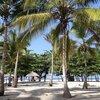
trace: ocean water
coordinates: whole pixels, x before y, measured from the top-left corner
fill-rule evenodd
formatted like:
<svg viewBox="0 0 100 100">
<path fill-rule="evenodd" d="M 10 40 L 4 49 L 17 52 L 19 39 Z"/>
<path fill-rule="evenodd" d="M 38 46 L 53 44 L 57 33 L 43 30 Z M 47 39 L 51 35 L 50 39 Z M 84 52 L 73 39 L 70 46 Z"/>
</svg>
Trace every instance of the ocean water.
<svg viewBox="0 0 100 100">
<path fill-rule="evenodd" d="M 87 78 L 87 81 L 100 81 L 100 75 L 96 75 L 92 76 L 88 76 Z M 62 81 L 62 77 L 63 79 L 62 75 L 56 76 L 54 73 L 53 77 L 53 81 L 54 80 Z M 32 79 L 32 77 L 22 77 L 22 80 L 25 81 L 31 81 Z M 74 76 L 74 81 L 82 81 L 82 78 L 80 77 L 78 77 Z M 51 79 L 50 78 L 50 74 L 47 74 L 46 79 L 47 80 Z M 8 82 L 8 77 L 7 76 L 4 78 L 5 82 Z M 37 80 L 38 82 L 38 78 L 34 78 Z M 84 81 L 84 77 L 83 76 L 83 81 Z M 44 78 L 41 79 L 44 80 Z M 12 79 L 13 81 L 13 78 Z M 20 81 L 20 78 L 19 79 Z"/>
</svg>

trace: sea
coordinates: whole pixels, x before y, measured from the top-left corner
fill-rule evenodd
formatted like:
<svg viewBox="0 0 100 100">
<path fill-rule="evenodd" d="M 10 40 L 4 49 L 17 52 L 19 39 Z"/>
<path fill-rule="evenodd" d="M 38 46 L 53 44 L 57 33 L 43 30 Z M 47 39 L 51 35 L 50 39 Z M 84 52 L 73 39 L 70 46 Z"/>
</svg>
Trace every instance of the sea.
<svg viewBox="0 0 100 100">
<path fill-rule="evenodd" d="M 87 81 L 92 82 L 92 81 L 95 82 L 99 82 L 100 80 L 100 75 L 92 75 L 94 76 L 89 76 L 87 77 Z M 62 75 L 56 76 L 56 74 L 53 74 L 53 80 L 58 81 L 62 81 L 63 79 Z M 78 82 L 76 81 L 80 82 L 84 81 L 84 76 L 83 78 L 78 76 L 73 76 L 73 79 L 75 79 L 70 81 L 75 81 Z M 32 81 L 32 77 L 22 77 L 22 81 L 25 82 Z M 46 81 L 50 80 L 50 74 L 47 74 L 46 78 L 45 82 Z M 6 76 L 5 78 L 4 76 L 5 83 L 8 83 L 8 76 Z M 40 81 L 39 80 L 36 76 L 35 79 L 36 81 Z M 19 76 L 18 81 L 21 81 L 21 78 Z M 44 78 L 42 78 L 41 81 L 44 81 Z M 13 76 L 12 79 L 13 81 Z"/>
</svg>

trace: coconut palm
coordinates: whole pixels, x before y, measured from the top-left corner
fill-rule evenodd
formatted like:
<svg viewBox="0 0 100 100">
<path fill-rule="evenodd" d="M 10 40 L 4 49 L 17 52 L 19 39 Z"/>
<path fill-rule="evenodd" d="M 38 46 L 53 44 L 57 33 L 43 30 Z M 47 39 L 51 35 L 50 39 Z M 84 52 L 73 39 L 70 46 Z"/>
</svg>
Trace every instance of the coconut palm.
<svg viewBox="0 0 100 100">
<path fill-rule="evenodd" d="M 75 31 L 74 33 L 76 33 L 76 36 L 82 40 L 82 42 L 78 48 L 78 53 L 80 54 L 81 53 L 84 57 L 84 67 L 85 65 L 84 70 L 84 78 L 85 80 L 84 81 L 83 88 L 86 89 L 88 88 L 87 81 L 87 66 L 88 68 L 87 63 L 87 55 L 88 53 L 94 57 L 95 55 L 95 48 L 91 47 L 91 44 L 93 46 L 95 41 L 100 42 L 100 39 L 98 33 L 100 32 L 100 28 L 97 23 L 97 26 L 94 21 L 91 20 L 90 23 L 92 23 L 88 26 L 89 23 L 86 22 L 85 24 L 80 22 L 79 24 L 81 25 L 79 26 L 76 21 L 73 26 L 73 27 Z M 89 34 L 90 36 L 91 37 L 88 36 Z M 91 36 L 90 34 L 91 32 Z M 96 34 L 93 34 L 94 33 Z"/>
<path fill-rule="evenodd" d="M 52 63 L 51 72 L 49 85 L 50 86 L 54 85 L 53 84 L 53 79 L 54 65 L 54 50 L 57 40 L 56 42 L 57 38 L 56 40 L 57 37 L 55 33 L 55 29 L 52 29 L 50 33 L 45 35 L 44 33 L 44 36 L 45 40 L 49 42 L 51 44 L 52 48 Z"/>
<path fill-rule="evenodd" d="M 8 54 L 8 58 L 7 62 L 8 60 L 9 74 L 9 81 L 8 86 L 11 86 L 11 74 L 12 74 L 11 70 L 12 68 L 15 64 L 16 59 L 16 55 L 17 49 L 19 47 L 15 47 L 17 46 L 19 42 L 17 41 L 19 37 L 20 39 L 20 36 L 23 37 L 20 35 L 17 36 L 14 31 L 10 31 L 8 38 L 8 52 L 9 50 Z"/>
<path fill-rule="evenodd" d="M 21 56 L 23 52 L 23 51 L 26 47 L 27 46 L 29 45 L 30 37 L 31 36 L 27 35 L 31 33 L 27 30 L 28 31 L 25 31 L 21 33 L 20 32 L 17 36 L 16 33 L 13 33 L 14 38 L 13 36 L 12 40 L 13 38 L 15 39 L 11 41 L 12 45 L 12 49 L 16 49 L 15 50 L 14 53 L 16 54 L 15 59 L 15 65 L 14 74 L 14 78 L 13 85 L 12 86 L 16 88 L 17 86 L 17 76 L 18 62 L 20 57 L 21 59 Z M 12 58 L 14 55 L 13 53 Z M 13 48 L 13 47 L 14 47 L 15 48 Z"/>
<path fill-rule="evenodd" d="M 75 53 L 77 45 L 76 44 L 77 42 L 71 39 L 70 39 L 69 35 L 66 40 L 66 53 L 67 59 L 66 60 L 67 64 L 66 68 L 67 66 L 67 74 L 66 72 L 67 76 L 67 80 L 68 80 L 68 76 L 70 76 L 70 69 L 69 62 L 74 53 Z M 56 49 L 57 47 L 56 51 L 56 55 L 60 57 L 61 61 L 64 61 L 62 59 L 63 49 L 63 45 L 62 47 L 63 41 L 62 42 L 63 37 L 62 37 L 57 40 L 57 44 Z M 69 73 L 68 74 L 68 72 L 69 72 Z"/>
<path fill-rule="evenodd" d="M 89 19 L 94 19 L 92 20 L 99 19 L 100 17 L 99 18 L 100 14 L 100 10 L 95 9 L 91 8 L 84 8 L 84 5 L 89 5 L 89 3 L 94 3 L 98 0 L 48 0 L 48 2 L 47 0 L 45 4 L 44 2 L 44 6 L 47 7 L 46 11 L 45 11 L 46 13 L 40 12 L 37 14 L 33 14 L 25 16 L 20 17 L 12 24 L 18 24 L 16 25 L 20 24 L 20 26 L 22 29 L 24 25 L 24 29 L 25 27 L 27 24 L 27 23 L 31 24 L 28 26 L 30 27 L 30 31 L 32 30 L 31 34 L 34 30 L 34 27 L 38 26 L 37 30 L 43 29 L 43 27 L 47 25 L 47 24 L 50 20 L 52 17 L 50 16 L 53 16 L 54 19 L 59 20 L 60 32 L 61 34 L 62 32 L 63 37 L 62 42 L 63 40 L 62 48 L 63 46 L 63 52 L 62 56 L 63 62 L 63 72 L 64 88 L 64 92 L 63 96 L 70 99 L 71 95 L 68 88 L 66 76 L 66 70 L 67 70 L 66 68 L 67 64 L 66 59 L 68 59 L 68 51 L 67 53 L 67 57 L 66 54 L 66 40 L 69 36 L 68 37 L 69 33 L 69 32 L 71 28 L 70 22 L 71 23 L 73 23 L 75 19 L 81 20 L 86 22 L 87 21 L 88 23 Z M 36 4 L 37 4 L 41 2 L 41 0 L 36 1 L 34 0 L 27 0 L 25 3 L 24 8 L 30 8 L 28 7 L 34 8 L 34 4 L 35 6 L 36 7 L 35 3 Z M 47 14 L 47 11 L 49 8 L 50 13 L 48 12 Z M 31 6 L 28 6 L 29 5 Z"/>
<path fill-rule="evenodd" d="M 53 8 L 55 9 L 51 8 L 53 9 L 52 12 L 54 16 L 54 17 L 58 19 L 58 17 L 60 21 L 63 34 L 63 47 L 62 45 L 63 49 L 63 58 L 62 56 L 63 60 L 63 73 L 64 87 L 64 97 L 71 97 L 71 96 L 68 89 L 67 83 L 66 80 L 67 82 L 66 77 L 66 65 L 68 68 L 68 57 L 69 55 L 68 50 L 66 53 L 66 49 L 68 49 L 68 46 L 67 48 L 68 45 L 66 47 L 66 42 L 64 41 L 67 41 L 67 45 L 68 43 L 68 39 L 69 35 L 68 37 L 69 33 L 69 29 L 67 29 L 70 21 L 75 19 L 72 19 L 75 18 L 75 15 L 77 19 L 81 19 L 81 17 L 83 21 L 87 20 L 88 22 L 88 17 L 86 13 L 85 11 L 84 13 L 84 9 L 80 8 L 82 9 L 79 9 L 75 10 L 74 6 L 76 5 L 72 6 L 69 2 L 67 2 L 68 4 L 67 6 L 65 2 L 60 2 L 59 6 L 60 4 L 60 6 L 57 7 L 59 8 L 55 7 Z M 79 10 L 78 11 L 80 12 L 75 13 L 75 11 Z M 82 14 L 80 11 L 82 11 L 83 10 Z M 67 58 L 67 62 L 66 64 L 66 60 Z M 73 13 L 71 13 L 72 10 Z M 78 2 L 81 3 L 83 2 Z M 73 18 L 72 17 L 73 15 Z"/>
<path fill-rule="evenodd" d="M 12 30 L 9 34 L 8 39 L 9 37 L 8 42 L 8 47 L 9 53 L 8 58 L 7 62 L 8 60 L 9 73 L 9 79 L 8 86 L 11 86 L 11 77 L 12 71 L 11 70 L 13 65 L 14 65 L 16 54 L 16 44 L 15 46 L 16 40 L 16 35 Z"/>
<path fill-rule="evenodd" d="M 87 55 L 89 52 L 91 56 L 92 54 L 94 58 L 95 54 L 95 49 L 90 46 L 90 44 L 88 44 L 89 38 L 88 40 L 82 39 L 82 41 L 83 43 L 79 46 L 78 51 L 79 54 L 81 52 L 84 57 L 84 67 L 85 65 L 84 70 L 84 77 L 85 81 L 84 79 L 83 89 L 88 89 L 87 78 L 87 66 L 88 68 L 87 61 Z"/>
<path fill-rule="evenodd" d="M 9 77 L 9 81 L 8 86 L 11 86 L 11 67 L 14 62 L 14 59 L 11 59 L 10 55 L 9 57 L 9 53 L 8 56 L 6 60 L 8 60 L 6 62 L 6 66 L 10 67 L 9 68 L 9 75 L 8 73 Z M 3 50 L 3 42 L 1 40 L 0 45 L 0 60 L 1 58 L 1 54 Z M 9 46 L 8 48 L 9 44 L 7 42 L 8 53 L 9 51 Z M 11 50 L 10 52 L 12 52 Z"/>
<path fill-rule="evenodd" d="M 5 31 L 3 33 L 4 42 L 3 47 L 2 62 L 1 69 L 1 75 L 0 80 L 1 78 L 0 87 L 0 96 L 4 95 L 4 67 L 6 62 L 7 50 L 7 43 L 6 45 L 7 41 L 7 27 L 8 17 L 10 13 L 9 10 L 10 9 L 8 4 L 5 3 L 7 2 L 4 2 L 1 0 L 0 5 L 0 15 L 3 19 L 3 26 L 5 26 Z"/>
<path fill-rule="evenodd" d="M 4 67 L 6 62 L 7 54 L 8 53 L 7 50 L 7 38 L 8 34 L 7 36 L 8 32 L 7 29 L 8 31 L 8 26 L 10 25 L 12 17 L 11 19 L 11 14 L 12 16 L 14 9 L 15 11 L 13 3 L 15 2 L 12 0 L 0 0 L 0 16 L 2 20 L 2 28 L 0 28 L 0 33 L 2 34 L 4 42 L 3 48 L 2 61 L 1 71 L 1 75 L 0 79 L 1 77 L 0 91 L 0 95 L 4 95 Z"/>
</svg>

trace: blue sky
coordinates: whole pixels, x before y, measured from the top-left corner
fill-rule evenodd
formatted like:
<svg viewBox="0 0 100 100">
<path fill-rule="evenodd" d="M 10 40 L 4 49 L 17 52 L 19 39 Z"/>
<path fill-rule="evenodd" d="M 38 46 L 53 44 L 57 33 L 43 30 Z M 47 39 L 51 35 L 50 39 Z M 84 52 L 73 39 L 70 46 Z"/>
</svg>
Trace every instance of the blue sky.
<svg viewBox="0 0 100 100">
<path fill-rule="evenodd" d="M 51 48 L 51 44 L 46 41 L 43 37 L 44 36 L 40 34 L 38 35 L 35 37 L 34 36 L 30 43 L 30 46 L 28 46 L 28 49 L 32 50 L 36 53 L 39 54 L 43 54 L 46 50 L 49 51 L 50 51 L 52 47 Z M 58 24 L 53 22 L 55 24 L 52 24 L 52 21 L 43 32 L 40 33 L 46 34 L 50 32 L 51 28 L 53 28 Z"/>
<path fill-rule="evenodd" d="M 40 36 L 34 39 L 32 39 L 32 40 L 29 47 L 27 48 L 31 50 L 32 50 L 36 53 L 41 54 L 45 52 L 46 50 L 49 51 L 51 50 L 51 46 L 50 43 L 49 43 L 45 40 L 44 39 L 42 36 Z M 75 40 L 77 40 L 72 34 L 71 37 L 72 38 Z"/>
<path fill-rule="evenodd" d="M 50 51 L 52 47 L 50 43 L 49 43 L 44 39 L 42 35 L 38 35 L 38 36 L 32 39 L 30 43 L 30 47 L 29 45 L 28 48 L 29 50 L 33 50 L 35 53 L 39 54 L 43 54 L 46 50 L 49 51 Z M 70 34 L 71 39 L 76 40 L 77 40 L 77 38 L 75 38 L 74 34 Z M 45 32 L 43 33 L 49 33 L 50 32 L 50 28 L 47 28 Z M 55 26 L 54 24 L 53 26 Z M 49 25 L 49 27 L 50 27 L 50 26 Z M 52 26 L 51 25 L 51 27 L 52 27 Z M 80 40 L 78 40 L 78 41 L 79 41 Z"/>
<path fill-rule="evenodd" d="M 42 36 L 39 36 L 39 37 L 34 40 L 35 39 L 32 40 L 29 47 L 27 48 L 31 50 L 32 50 L 36 53 L 41 54 L 45 52 L 45 50 L 49 50 L 47 51 L 51 50 L 51 46 L 50 43 L 46 42 Z"/>
<path fill-rule="evenodd" d="M 29 47 L 27 48 L 31 50 L 32 50 L 36 53 L 41 54 L 45 52 L 45 50 L 51 51 L 49 50 L 51 50 L 51 46 L 49 42 L 48 44 L 47 40 L 46 42 L 42 36 L 38 36 L 37 38 L 33 39 L 32 40 Z M 91 7 L 96 8 L 100 8 L 100 2 L 98 2 L 96 5 L 92 4 Z M 70 35 L 71 39 L 76 40 L 77 40 L 73 34 Z M 45 33 L 49 33 L 50 29 L 48 27 L 47 30 L 46 29 Z M 79 41 L 80 41 L 80 40 L 79 39 Z M 99 0 L 98 0 L 98 1 L 99 1 Z"/>
<path fill-rule="evenodd" d="M 51 51 L 49 50 L 51 50 L 51 46 L 50 43 L 49 43 L 45 40 L 44 40 L 43 36 L 39 35 L 37 36 L 31 40 L 30 45 L 29 47 L 28 45 L 28 49 L 32 50 L 36 53 L 41 54 L 45 52 L 45 50 Z M 49 33 L 51 28 L 55 27 L 56 23 L 54 25 L 50 24 L 48 28 L 43 32 L 45 33 Z M 100 8 L 100 4 L 98 1 L 98 4 L 94 5 L 92 3 L 91 7 Z M 77 40 L 73 34 L 71 34 L 70 37 L 75 40 Z M 1 25 L 1 20 L 0 23 Z"/>
</svg>

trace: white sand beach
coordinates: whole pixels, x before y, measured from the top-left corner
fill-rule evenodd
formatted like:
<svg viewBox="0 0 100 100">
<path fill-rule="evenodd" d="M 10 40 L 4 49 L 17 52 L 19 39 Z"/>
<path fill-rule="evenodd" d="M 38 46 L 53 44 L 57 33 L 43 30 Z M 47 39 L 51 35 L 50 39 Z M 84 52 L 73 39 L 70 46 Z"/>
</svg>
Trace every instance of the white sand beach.
<svg viewBox="0 0 100 100">
<path fill-rule="evenodd" d="M 6 85 L 5 90 L 5 96 L 1 96 L 0 99 L 1 100 L 100 100 L 100 82 L 89 82 L 89 89 L 85 90 L 82 89 L 83 82 L 68 82 L 68 85 L 70 89 L 71 95 L 72 93 L 72 98 L 69 99 L 63 98 L 62 93 L 63 95 L 63 83 L 61 82 L 57 82 L 55 81 L 53 86 L 52 87 L 48 86 L 48 82 L 34 83 L 26 82 L 18 83 L 18 88 L 8 87 Z"/>
</svg>

